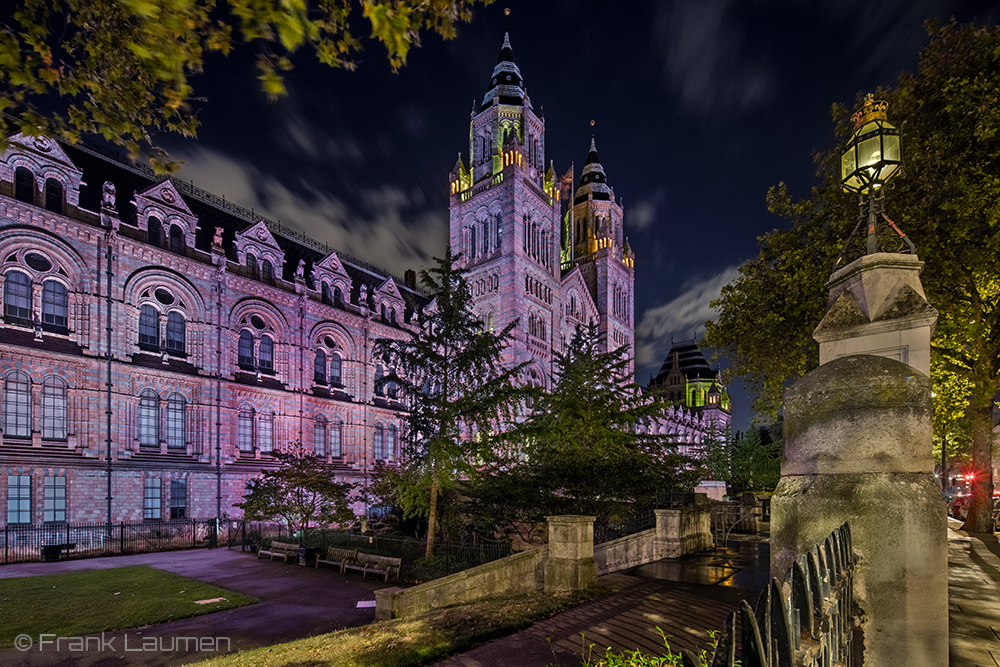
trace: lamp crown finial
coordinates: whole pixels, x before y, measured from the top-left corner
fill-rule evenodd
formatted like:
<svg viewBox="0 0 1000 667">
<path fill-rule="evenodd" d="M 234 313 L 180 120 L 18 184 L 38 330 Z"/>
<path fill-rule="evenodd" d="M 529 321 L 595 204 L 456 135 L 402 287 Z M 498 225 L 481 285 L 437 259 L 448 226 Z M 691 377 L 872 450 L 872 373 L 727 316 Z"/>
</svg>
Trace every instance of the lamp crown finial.
<svg viewBox="0 0 1000 667">
<path fill-rule="evenodd" d="M 855 131 L 870 120 L 887 120 L 887 116 L 888 102 L 882 100 L 876 101 L 873 94 L 869 93 L 866 97 L 862 108 L 853 114 L 851 118 L 854 124 Z"/>
</svg>

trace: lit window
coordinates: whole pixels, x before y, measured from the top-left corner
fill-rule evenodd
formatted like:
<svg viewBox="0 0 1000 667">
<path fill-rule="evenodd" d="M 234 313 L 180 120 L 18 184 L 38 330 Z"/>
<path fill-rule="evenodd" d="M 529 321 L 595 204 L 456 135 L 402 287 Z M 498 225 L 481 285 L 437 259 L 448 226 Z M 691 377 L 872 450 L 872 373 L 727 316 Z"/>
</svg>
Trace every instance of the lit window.
<svg viewBox="0 0 1000 667">
<path fill-rule="evenodd" d="M 262 371 L 274 372 L 273 353 L 273 341 L 269 336 L 265 335 L 261 337 L 259 347 L 259 366 Z"/>
<path fill-rule="evenodd" d="M 184 449 L 186 445 L 185 419 L 186 409 L 186 402 L 183 396 L 174 392 L 168 397 L 167 410 L 166 433 L 167 447 L 177 449 Z"/>
<path fill-rule="evenodd" d="M 42 439 L 47 440 L 67 440 L 67 385 L 62 379 L 55 376 L 49 376 L 43 381 L 42 398 Z"/>
<path fill-rule="evenodd" d="M 138 416 L 138 434 L 140 447 L 159 448 L 159 396 L 151 389 L 146 389 L 141 392 Z"/>
<path fill-rule="evenodd" d="M 143 518 L 157 520 L 161 519 L 161 480 L 158 478 L 145 478 L 144 483 L 143 514 Z"/>
<path fill-rule="evenodd" d="M 31 479 L 29 475 L 8 475 L 7 524 L 31 524 Z"/>
<path fill-rule="evenodd" d="M 327 380 L 326 366 L 327 356 L 324 350 L 321 349 L 316 351 L 314 362 L 314 382 L 317 384 L 326 384 Z"/>
<path fill-rule="evenodd" d="M 20 372 L 14 372 L 6 375 L 4 390 L 4 436 L 25 438 L 30 437 L 30 380 L 27 374 Z"/>
<path fill-rule="evenodd" d="M 253 450 L 253 414 L 252 409 L 248 406 L 242 406 L 238 414 L 237 433 L 237 443 L 240 451 L 249 452 Z"/>
<path fill-rule="evenodd" d="M 43 518 L 45 522 L 66 522 L 66 480 L 65 476 L 47 476 L 44 480 L 44 514 Z"/>
<path fill-rule="evenodd" d="M 150 305 L 143 305 L 140 310 L 139 327 L 139 344 L 140 348 L 152 351 L 159 351 L 159 313 L 156 308 Z"/>
<path fill-rule="evenodd" d="M 183 355 L 185 351 L 185 333 L 186 325 L 184 316 L 180 313 L 176 311 L 171 311 L 168 316 L 166 328 L 166 347 L 167 351 L 174 354 Z"/>
<path fill-rule="evenodd" d="M 182 519 L 186 518 L 187 493 L 187 479 L 171 479 L 170 502 L 170 519 Z"/>
<path fill-rule="evenodd" d="M 238 347 L 238 363 L 240 367 L 246 370 L 255 370 L 254 355 L 254 341 L 252 333 L 249 330 L 245 329 L 240 332 Z"/>
<path fill-rule="evenodd" d="M 68 317 L 68 293 L 64 284 L 54 280 L 48 280 L 43 284 L 42 299 L 42 326 L 48 330 L 66 330 Z"/>
<path fill-rule="evenodd" d="M 258 447 L 261 452 L 270 452 L 273 448 L 273 415 L 269 412 L 263 412 L 259 418 L 258 441 Z"/>
<path fill-rule="evenodd" d="M 4 283 L 4 316 L 7 323 L 31 326 L 31 281 L 27 275 L 18 271 L 11 271 L 6 275 Z"/>
<path fill-rule="evenodd" d="M 316 456 L 326 456 L 327 432 L 327 425 L 325 420 L 321 417 L 317 417 L 314 424 L 314 452 Z"/>
</svg>

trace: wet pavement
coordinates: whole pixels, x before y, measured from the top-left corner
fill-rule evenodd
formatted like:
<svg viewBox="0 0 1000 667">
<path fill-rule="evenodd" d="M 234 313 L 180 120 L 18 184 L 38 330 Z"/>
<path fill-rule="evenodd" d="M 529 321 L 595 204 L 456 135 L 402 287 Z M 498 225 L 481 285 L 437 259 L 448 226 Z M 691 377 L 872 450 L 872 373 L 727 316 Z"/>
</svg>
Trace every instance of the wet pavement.
<svg viewBox="0 0 1000 667">
<path fill-rule="evenodd" d="M 951 667 L 1000 667 L 1000 542 L 995 535 L 971 536 L 959 530 L 963 522 L 949 518 L 948 545 L 949 573 L 949 654 Z"/>
</svg>

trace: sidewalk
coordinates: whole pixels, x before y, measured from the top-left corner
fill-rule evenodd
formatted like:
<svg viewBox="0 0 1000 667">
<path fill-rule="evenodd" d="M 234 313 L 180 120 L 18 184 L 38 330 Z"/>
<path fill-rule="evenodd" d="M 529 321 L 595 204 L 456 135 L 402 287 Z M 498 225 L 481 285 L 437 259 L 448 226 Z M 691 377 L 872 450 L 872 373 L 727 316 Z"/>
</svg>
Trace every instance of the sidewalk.
<svg viewBox="0 0 1000 667">
<path fill-rule="evenodd" d="M 1000 567 L 1000 544 L 996 536 L 972 537 L 958 530 L 961 525 L 960 521 L 949 519 L 948 543 L 949 575 L 950 667 L 1000 667 Z"/>
</svg>

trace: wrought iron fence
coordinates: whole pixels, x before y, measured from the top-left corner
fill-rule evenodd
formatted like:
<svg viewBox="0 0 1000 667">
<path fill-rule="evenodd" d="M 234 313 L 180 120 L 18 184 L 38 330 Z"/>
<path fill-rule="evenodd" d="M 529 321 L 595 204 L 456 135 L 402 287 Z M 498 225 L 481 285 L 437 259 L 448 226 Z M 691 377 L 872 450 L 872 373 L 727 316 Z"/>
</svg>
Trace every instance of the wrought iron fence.
<svg viewBox="0 0 1000 667">
<path fill-rule="evenodd" d="M 655 501 L 657 509 L 675 509 L 693 504 L 695 501 L 695 491 L 662 490 L 657 492 Z"/>
<path fill-rule="evenodd" d="M 714 542 L 717 547 L 725 547 L 731 532 L 757 534 L 761 513 L 761 508 L 759 504 L 750 504 L 734 501 L 727 502 L 713 501 L 711 511 L 711 528 Z"/>
<path fill-rule="evenodd" d="M 862 642 L 858 636 L 853 594 L 855 558 L 853 553 L 849 523 L 845 523 L 807 553 L 798 557 L 781 580 L 773 578 L 760 594 L 754 610 L 743 600 L 740 611 L 731 613 L 722 632 L 711 665 L 715 667 L 733 667 L 737 663 L 767 667 L 828 667 L 832 665 L 847 667 L 861 663 Z M 686 667 L 703 664 L 686 651 L 681 662 Z M 737 651 L 737 617 L 740 622 L 740 647 Z"/>
<path fill-rule="evenodd" d="M 656 518 L 654 509 L 638 513 L 626 520 L 611 524 L 594 524 L 594 545 L 599 544 L 656 527 Z"/>
<path fill-rule="evenodd" d="M 105 556 L 215 546 L 217 541 L 216 522 L 212 520 L 202 521 L 195 520 L 151 521 L 147 520 L 115 523 L 57 523 L 36 525 L 28 524 L 7 524 L 0 535 L 4 563 L 31 562 L 64 555 L 73 558 Z"/>
</svg>

